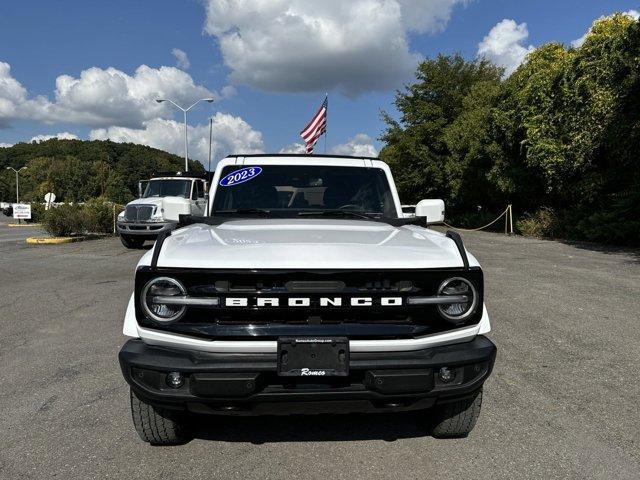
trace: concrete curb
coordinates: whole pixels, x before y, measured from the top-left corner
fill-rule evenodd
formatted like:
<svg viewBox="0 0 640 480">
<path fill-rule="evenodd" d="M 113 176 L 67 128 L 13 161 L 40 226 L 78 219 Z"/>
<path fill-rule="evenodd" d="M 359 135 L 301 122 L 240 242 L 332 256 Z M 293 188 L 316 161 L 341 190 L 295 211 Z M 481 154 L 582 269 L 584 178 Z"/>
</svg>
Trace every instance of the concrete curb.
<svg viewBox="0 0 640 480">
<path fill-rule="evenodd" d="M 29 237 L 25 240 L 27 244 L 60 244 L 78 242 L 87 239 L 87 237 Z"/>
<path fill-rule="evenodd" d="M 16 227 L 41 227 L 41 224 L 37 223 L 26 223 L 18 224 L 14 223 L 10 223 L 6 225 L 9 227 L 15 228 Z"/>
</svg>

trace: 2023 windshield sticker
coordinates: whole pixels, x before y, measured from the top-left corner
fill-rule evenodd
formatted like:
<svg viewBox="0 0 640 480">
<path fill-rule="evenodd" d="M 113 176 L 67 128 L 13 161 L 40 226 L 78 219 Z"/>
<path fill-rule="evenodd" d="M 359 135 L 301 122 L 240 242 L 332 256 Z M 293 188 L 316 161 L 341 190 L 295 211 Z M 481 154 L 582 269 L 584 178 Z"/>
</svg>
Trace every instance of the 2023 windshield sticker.
<svg viewBox="0 0 640 480">
<path fill-rule="evenodd" d="M 262 168 L 258 166 L 254 166 L 250 167 L 246 167 L 232 172 L 223 177 L 219 182 L 219 185 L 223 187 L 227 187 L 243 183 L 251 180 L 258 176 L 262 172 Z"/>
</svg>

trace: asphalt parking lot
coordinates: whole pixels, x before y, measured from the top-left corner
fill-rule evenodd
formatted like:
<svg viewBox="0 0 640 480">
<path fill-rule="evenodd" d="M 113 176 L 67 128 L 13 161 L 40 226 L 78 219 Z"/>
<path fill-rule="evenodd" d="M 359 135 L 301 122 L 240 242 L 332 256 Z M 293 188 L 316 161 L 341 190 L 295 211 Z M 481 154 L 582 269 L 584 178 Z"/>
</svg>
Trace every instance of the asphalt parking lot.
<svg viewBox="0 0 640 480">
<path fill-rule="evenodd" d="M 415 414 L 237 418 L 210 418 L 203 421 L 197 439 L 183 446 L 160 448 L 141 443 L 131 424 L 127 387 L 119 371 L 116 354 L 125 340 L 121 333 L 122 316 L 133 285 L 133 268 L 143 251 L 125 250 L 117 238 L 48 246 L 27 246 L 22 238 L 34 233 L 8 229 L 6 219 L 0 221 L 0 360 L 2 387 L 0 391 L 0 479 L 93 478 L 225 478 L 437 478 L 559 478 L 640 479 L 640 328 L 640 254 L 485 233 L 463 234 L 468 248 L 478 257 L 485 269 L 487 305 L 494 325 L 490 336 L 500 349 L 494 373 L 485 386 L 483 412 L 474 432 L 465 440 L 437 440 L 425 435 Z"/>
<path fill-rule="evenodd" d="M 17 223 L 17 221 L 7 217 L 0 213 L 0 255 L 5 251 L 13 251 L 17 245 L 24 242 L 27 237 L 31 236 L 44 235 L 44 233 L 38 226 L 28 226 L 11 228 L 7 225 Z"/>
</svg>

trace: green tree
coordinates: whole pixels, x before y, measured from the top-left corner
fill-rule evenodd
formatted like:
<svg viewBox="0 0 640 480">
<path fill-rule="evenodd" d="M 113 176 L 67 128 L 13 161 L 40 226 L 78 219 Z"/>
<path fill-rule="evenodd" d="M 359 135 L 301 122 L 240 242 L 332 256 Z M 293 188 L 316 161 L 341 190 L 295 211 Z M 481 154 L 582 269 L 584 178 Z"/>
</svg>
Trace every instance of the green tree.
<svg viewBox="0 0 640 480">
<path fill-rule="evenodd" d="M 467 61 L 458 54 L 451 56 L 439 56 L 435 59 L 425 61 L 419 65 L 416 75 L 417 82 L 396 93 L 395 104 L 400 113 L 400 119 L 396 120 L 386 113 L 382 115 L 388 127 L 381 137 L 386 144 L 381 153 L 381 158 L 390 163 L 403 201 L 413 202 L 426 197 L 443 197 L 452 205 L 464 207 L 465 203 L 478 200 L 464 192 L 463 185 L 472 178 L 484 178 L 485 172 L 473 171 L 478 166 L 485 168 L 486 150 L 493 148 L 488 140 L 478 142 L 462 131 L 468 123 L 473 123 L 475 128 L 495 98 L 495 89 L 499 86 L 502 70 L 485 60 Z M 470 113 L 469 108 L 478 109 L 477 113 Z M 482 92 L 480 97 L 473 97 Z"/>
</svg>

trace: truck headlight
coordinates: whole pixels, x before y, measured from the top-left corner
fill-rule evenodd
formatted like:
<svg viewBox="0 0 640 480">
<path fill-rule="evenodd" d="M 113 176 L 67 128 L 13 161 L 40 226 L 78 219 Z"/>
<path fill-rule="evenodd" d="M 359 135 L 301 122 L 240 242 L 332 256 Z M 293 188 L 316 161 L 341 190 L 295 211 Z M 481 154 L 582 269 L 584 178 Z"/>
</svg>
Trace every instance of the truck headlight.
<svg viewBox="0 0 640 480">
<path fill-rule="evenodd" d="M 462 302 L 438 304 L 438 312 L 446 319 L 457 323 L 467 318 L 475 311 L 478 301 L 478 295 L 476 290 L 472 283 L 468 280 L 460 277 L 454 277 L 446 280 L 441 284 L 438 290 L 438 296 L 461 296 L 466 297 L 466 301 Z"/>
<path fill-rule="evenodd" d="M 119 221 L 124 221 L 125 219 L 125 211 L 123 211 L 118 214 L 117 219 Z"/>
<path fill-rule="evenodd" d="M 143 288 L 141 294 L 141 306 L 148 317 L 160 323 L 170 323 L 179 320 L 184 314 L 186 310 L 185 305 L 171 303 L 172 297 L 186 297 L 186 288 L 178 280 L 168 277 L 158 277 L 147 282 Z"/>
</svg>

